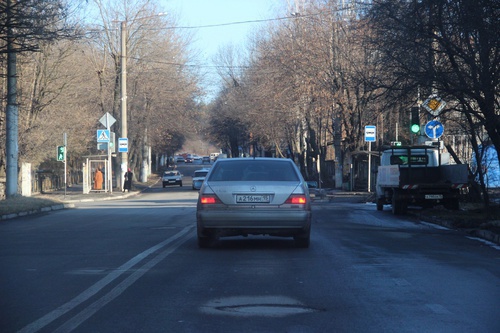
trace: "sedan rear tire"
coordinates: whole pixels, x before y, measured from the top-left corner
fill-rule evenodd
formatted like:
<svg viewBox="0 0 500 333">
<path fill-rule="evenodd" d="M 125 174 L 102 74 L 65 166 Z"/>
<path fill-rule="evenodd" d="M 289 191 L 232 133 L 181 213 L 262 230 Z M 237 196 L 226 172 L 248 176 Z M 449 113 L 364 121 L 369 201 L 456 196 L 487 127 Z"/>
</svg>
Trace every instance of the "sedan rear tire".
<svg viewBox="0 0 500 333">
<path fill-rule="evenodd" d="M 308 232 L 298 235 L 294 236 L 294 239 L 296 247 L 301 248 L 309 248 L 310 244 L 310 231 L 306 231 Z"/>
<path fill-rule="evenodd" d="M 209 248 L 211 245 L 213 241 L 214 240 L 210 237 L 202 237 L 198 236 L 197 241 L 198 239 L 198 247 L 201 248 Z"/>
<path fill-rule="evenodd" d="M 209 248 L 213 244 L 216 239 L 216 237 L 213 230 L 202 229 L 202 228 L 197 227 L 197 237 L 198 247 L 201 248 Z"/>
</svg>

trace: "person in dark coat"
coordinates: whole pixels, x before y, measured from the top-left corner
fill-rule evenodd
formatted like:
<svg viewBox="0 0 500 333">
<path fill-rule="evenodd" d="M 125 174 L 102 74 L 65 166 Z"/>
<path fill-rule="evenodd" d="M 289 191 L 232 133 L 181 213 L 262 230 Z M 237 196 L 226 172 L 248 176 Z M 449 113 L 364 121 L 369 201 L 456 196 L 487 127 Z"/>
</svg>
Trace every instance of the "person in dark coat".
<svg viewBox="0 0 500 333">
<path fill-rule="evenodd" d="M 123 187 L 123 191 L 124 193 L 126 189 L 129 193 L 130 192 L 132 185 L 132 183 L 133 173 L 132 173 L 130 168 L 128 168 L 128 170 L 125 174 L 124 186 Z"/>
</svg>

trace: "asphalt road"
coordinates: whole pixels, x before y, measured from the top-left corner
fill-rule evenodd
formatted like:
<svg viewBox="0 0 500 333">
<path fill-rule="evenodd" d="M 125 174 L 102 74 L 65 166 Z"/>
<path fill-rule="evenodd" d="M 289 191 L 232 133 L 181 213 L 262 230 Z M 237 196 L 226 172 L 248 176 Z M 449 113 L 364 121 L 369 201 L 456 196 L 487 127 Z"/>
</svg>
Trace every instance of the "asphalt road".
<svg viewBox="0 0 500 333">
<path fill-rule="evenodd" d="M 141 194 L 124 200 L 77 203 L 76 208 L 2 221 L 0 227 L 0 332 L 500 332 L 500 250 L 459 232 L 394 217 L 389 211 L 379 212 L 372 205 L 343 202 L 315 203 L 310 249 L 296 249 L 292 239 L 267 237 L 238 237 L 223 239 L 212 249 L 199 249 L 196 242 L 195 223 L 195 203 L 198 193 L 192 190 L 188 180 L 183 187 L 161 188 L 161 183 Z M 186 176 L 197 167 L 191 166 L 183 171 Z"/>
</svg>

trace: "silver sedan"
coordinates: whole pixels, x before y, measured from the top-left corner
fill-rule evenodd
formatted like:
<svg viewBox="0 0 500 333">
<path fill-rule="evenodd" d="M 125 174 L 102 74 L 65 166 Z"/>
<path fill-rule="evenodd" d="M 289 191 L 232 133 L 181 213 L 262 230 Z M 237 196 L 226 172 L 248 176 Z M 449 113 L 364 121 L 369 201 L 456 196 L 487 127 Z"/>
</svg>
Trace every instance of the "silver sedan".
<svg viewBox="0 0 500 333">
<path fill-rule="evenodd" d="M 200 189 L 205 178 L 209 170 L 210 169 L 201 169 L 195 171 L 193 176 L 192 179 L 192 189 L 194 190 L 198 190 Z"/>
<path fill-rule="evenodd" d="M 311 206 L 308 188 L 296 165 L 289 159 L 267 158 L 236 158 L 232 159 L 218 159 L 210 170 L 200 190 L 197 206 L 197 229 L 198 243 L 200 247 L 209 247 L 213 241 L 221 237 L 243 235 L 267 235 L 289 237 L 293 237 L 298 247 L 309 247 L 310 241 L 311 215 Z"/>
</svg>

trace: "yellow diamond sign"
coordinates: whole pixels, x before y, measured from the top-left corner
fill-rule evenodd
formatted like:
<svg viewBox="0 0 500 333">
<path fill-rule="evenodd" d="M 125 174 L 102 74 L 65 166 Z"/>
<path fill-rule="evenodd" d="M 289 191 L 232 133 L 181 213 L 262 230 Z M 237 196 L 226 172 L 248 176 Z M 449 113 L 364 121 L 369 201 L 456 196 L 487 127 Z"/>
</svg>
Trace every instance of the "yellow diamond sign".
<svg viewBox="0 0 500 333">
<path fill-rule="evenodd" d="M 446 105 L 446 102 L 436 95 L 431 95 L 423 102 L 422 106 L 430 113 L 434 116 L 438 116 Z"/>
</svg>

